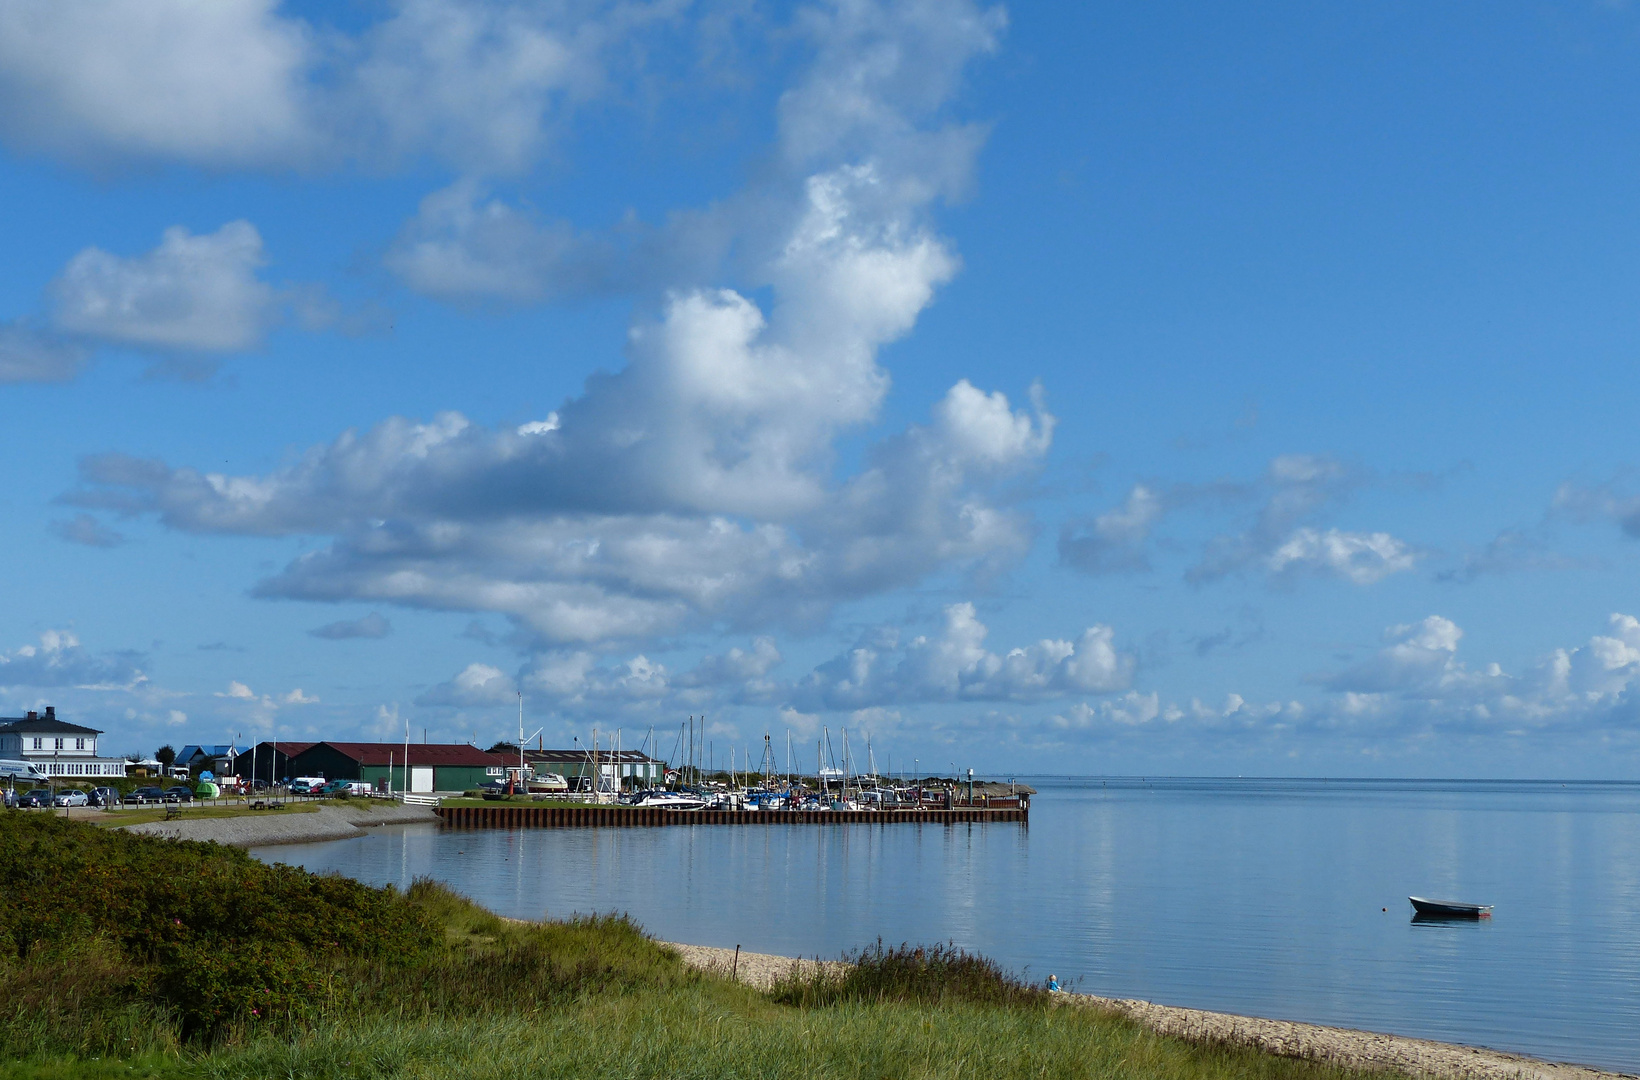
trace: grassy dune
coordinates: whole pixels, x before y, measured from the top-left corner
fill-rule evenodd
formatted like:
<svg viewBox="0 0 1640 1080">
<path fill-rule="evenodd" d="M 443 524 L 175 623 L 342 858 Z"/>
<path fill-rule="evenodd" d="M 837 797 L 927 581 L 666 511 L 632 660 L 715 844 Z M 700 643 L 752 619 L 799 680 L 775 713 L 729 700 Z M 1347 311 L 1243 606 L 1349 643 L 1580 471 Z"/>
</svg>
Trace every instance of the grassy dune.
<svg viewBox="0 0 1640 1080">
<path fill-rule="evenodd" d="M 0 923 L 11 946 L 0 974 L 0 1080 L 84 1077 L 314 1078 L 625 1077 L 660 1078 L 891 1077 L 905 1080 L 1016 1077 L 1243 1080 L 1361 1076 L 1310 1063 L 1160 1037 L 1124 1020 L 1083 1009 L 1062 1009 L 982 959 L 945 949 L 868 949 L 846 974 L 790 980 L 767 993 L 684 967 L 677 956 L 619 917 L 526 925 L 501 919 L 431 882 L 401 893 L 257 863 L 237 851 L 113 834 L 61 820 L 44 827 L 12 815 L 0 821 L 0 869 L 14 885 L 0 902 Z M 98 858 L 121 862 L 133 888 L 115 902 L 91 885 L 88 901 L 47 927 L 39 923 L 40 908 L 17 900 L 19 879 L 39 884 Z M 235 903 L 210 893 L 225 888 L 241 894 Z"/>
</svg>

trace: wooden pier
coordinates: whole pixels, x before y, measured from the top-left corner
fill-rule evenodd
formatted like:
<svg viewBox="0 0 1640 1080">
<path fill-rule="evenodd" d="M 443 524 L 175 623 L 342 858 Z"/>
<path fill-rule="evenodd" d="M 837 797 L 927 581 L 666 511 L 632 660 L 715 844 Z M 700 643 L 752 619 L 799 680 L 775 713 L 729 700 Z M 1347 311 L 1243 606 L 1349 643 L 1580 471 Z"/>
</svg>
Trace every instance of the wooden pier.
<svg viewBox="0 0 1640 1080">
<path fill-rule="evenodd" d="M 1020 805 L 888 810 L 675 810 L 652 807 L 561 805 L 439 806 L 436 811 L 443 824 L 458 827 L 628 827 L 694 825 L 948 824 L 1028 821 L 1028 802 Z"/>
</svg>

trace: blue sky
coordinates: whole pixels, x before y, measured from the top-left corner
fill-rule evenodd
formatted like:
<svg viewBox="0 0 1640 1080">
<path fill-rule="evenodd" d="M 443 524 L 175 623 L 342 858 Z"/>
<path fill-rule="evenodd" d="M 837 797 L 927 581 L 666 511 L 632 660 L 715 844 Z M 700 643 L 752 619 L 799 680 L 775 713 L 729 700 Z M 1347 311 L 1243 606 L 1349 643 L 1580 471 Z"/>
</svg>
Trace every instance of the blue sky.
<svg viewBox="0 0 1640 1080">
<path fill-rule="evenodd" d="M 717 752 L 846 728 L 886 756 L 1021 772 L 1635 777 L 1640 771 L 1640 457 L 1633 431 L 1640 254 L 1640 15 L 1629 4 L 1115 5 L 620 3 L 401 0 L 341 5 L 23 0 L 0 15 L 0 421 L 5 431 L 0 616 L 0 710 L 56 705 L 130 750 L 240 736 L 495 739 L 516 730 L 517 692 L 551 743 L 619 728 L 627 746 L 705 713 Z"/>
</svg>

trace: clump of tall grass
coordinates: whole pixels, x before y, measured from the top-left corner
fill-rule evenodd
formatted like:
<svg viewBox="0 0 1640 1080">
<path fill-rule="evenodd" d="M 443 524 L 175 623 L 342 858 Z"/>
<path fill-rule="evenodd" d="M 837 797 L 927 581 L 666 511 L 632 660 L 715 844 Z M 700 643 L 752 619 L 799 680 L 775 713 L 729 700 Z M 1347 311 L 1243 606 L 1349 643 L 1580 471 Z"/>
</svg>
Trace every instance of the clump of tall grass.
<svg viewBox="0 0 1640 1080">
<path fill-rule="evenodd" d="M 987 958 L 967 952 L 952 945 L 885 947 L 880 938 L 875 944 L 846 957 L 842 967 L 816 967 L 808 973 L 795 972 L 777 983 L 771 994 L 779 1003 L 805 1007 L 819 1007 L 844 1002 L 919 1002 L 934 1003 L 958 1001 L 997 1005 L 1040 1005 L 1048 999 L 1046 993 L 1028 985 Z"/>
</svg>

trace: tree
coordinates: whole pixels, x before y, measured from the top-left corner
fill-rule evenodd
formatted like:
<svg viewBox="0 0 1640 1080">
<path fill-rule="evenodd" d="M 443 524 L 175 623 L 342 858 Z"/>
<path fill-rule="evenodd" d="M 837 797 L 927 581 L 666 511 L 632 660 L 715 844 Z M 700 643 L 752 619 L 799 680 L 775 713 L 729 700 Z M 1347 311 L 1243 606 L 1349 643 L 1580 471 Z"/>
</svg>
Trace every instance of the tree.
<svg viewBox="0 0 1640 1080">
<path fill-rule="evenodd" d="M 155 759 L 159 761 L 164 771 L 168 773 L 176 758 L 176 751 L 168 744 L 160 747 L 155 753 Z"/>
<path fill-rule="evenodd" d="M 514 743 L 504 742 L 498 742 L 489 748 L 486 752 L 493 754 L 503 754 L 512 757 L 516 757 L 519 753 L 519 747 Z"/>
</svg>

